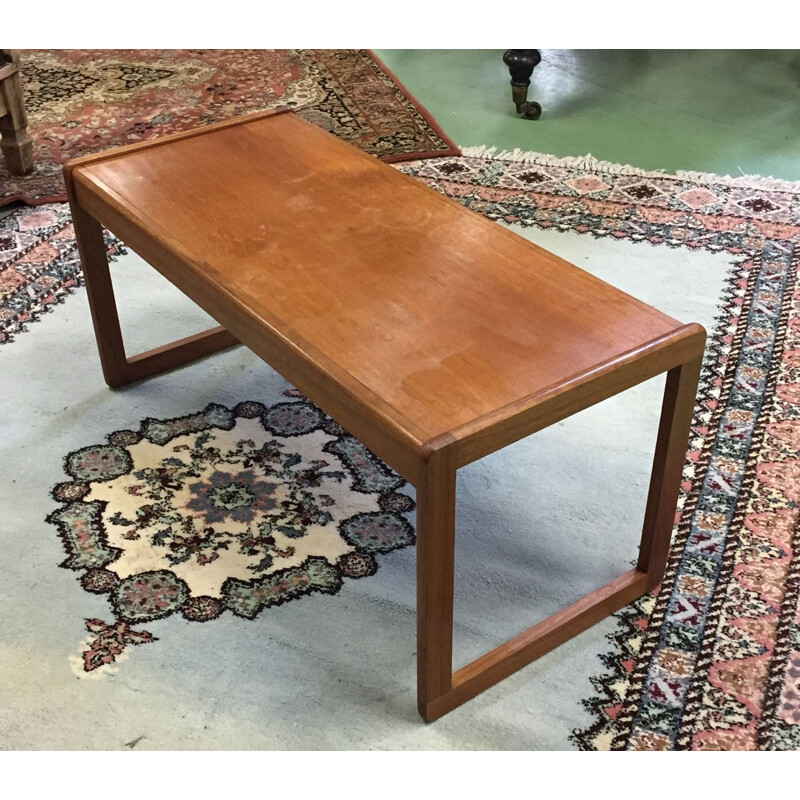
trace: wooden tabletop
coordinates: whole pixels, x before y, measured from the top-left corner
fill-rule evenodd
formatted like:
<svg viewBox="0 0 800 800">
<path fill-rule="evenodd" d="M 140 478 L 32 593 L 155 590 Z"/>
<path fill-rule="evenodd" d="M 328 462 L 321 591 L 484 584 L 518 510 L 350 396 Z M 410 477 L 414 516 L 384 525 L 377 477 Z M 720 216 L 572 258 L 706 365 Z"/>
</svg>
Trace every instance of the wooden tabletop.
<svg viewBox="0 0 800 800">
<path fill-rule="evenodd" d="M 143 233 L 128 244 L 153 240 L 172 256 L 158 268 L 199 301 L 216 295 L 304 358 L 310 370 L 334 376 L 352 393 L 378 405 L 395 426 L 421 442 L 476 427 L 537 401 L 621 360 L 635 360 L 693 332 L 688 327 L 296 117 L 286 113 L 72 164 L 80 201 L 113 230 L 123 220 Z"/>
</svg>

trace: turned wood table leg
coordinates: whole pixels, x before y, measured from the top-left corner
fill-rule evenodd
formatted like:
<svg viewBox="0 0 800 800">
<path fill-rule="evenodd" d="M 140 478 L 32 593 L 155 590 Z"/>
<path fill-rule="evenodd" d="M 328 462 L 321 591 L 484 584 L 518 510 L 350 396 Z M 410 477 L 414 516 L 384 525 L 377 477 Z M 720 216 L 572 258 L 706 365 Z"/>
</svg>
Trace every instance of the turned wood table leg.
<svg viewBox="0 0 800 800">
<path fill-rule="evenodd" d="M 14 175 L 23 175 L 33 171 L 33 143 L 27 132 L 27 118 L 24 106 L 19 74 L 18 60 L 13 51 L 0 51 L 0 148 L 4 154 L 8 171 Z"/>
<path fill-rule="evenodd" d="M 528 88 L 530 84 L 530 79 L 534 69 L 541 61 L 540 51 L 535 49 L 510 49 L 505 51 L 503 58 L 504 62 L 508 67 L 511 76 L 512 96 L 518 114 L 522 114 L 525 118 L 535 120 L 541 116 L 542 110 L 540 103 L 527 100 Z"/>
</svg>

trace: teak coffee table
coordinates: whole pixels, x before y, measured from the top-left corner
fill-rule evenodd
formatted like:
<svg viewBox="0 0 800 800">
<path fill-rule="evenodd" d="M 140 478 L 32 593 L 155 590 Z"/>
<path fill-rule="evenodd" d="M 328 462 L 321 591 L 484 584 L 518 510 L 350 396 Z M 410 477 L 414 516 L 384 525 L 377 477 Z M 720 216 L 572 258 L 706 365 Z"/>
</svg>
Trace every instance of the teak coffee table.
<svg viewBox="0 0 800 800">
<path fill-rule="evenodd" d="M 281 111 L 264 113 L 74 160 L 64 167 L 104 376 L 113 388 L 145 378 L 240 342 L 245 344 L 417 488 L 417 635 L 418 709 L 431 722 L 659 584 L 665 567 L 705 339 L 701 325 L 680 323 L 296 117 Z M 456 470 L 587 407 L 663 372 L 668 373 L 637 567 L 453 673 L 452 655 Z M 127 359 L 119 324 L 101 226 L 107 227 L 224 326 Z"/>
</svg>

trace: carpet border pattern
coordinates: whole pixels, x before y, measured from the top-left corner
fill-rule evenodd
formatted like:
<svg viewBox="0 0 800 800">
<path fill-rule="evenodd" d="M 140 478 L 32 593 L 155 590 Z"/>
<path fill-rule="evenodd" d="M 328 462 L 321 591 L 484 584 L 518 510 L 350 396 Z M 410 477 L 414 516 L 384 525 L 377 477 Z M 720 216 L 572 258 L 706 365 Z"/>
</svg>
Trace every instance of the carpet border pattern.
<svg viewBox="0 0 800 800">
<path fill-rule="evenodd" d="M 496 221 L 731 254 L 733 263 L 705 358 L 685 466 L 677 526 L 666 576 L 659 590 L 616 614 L 617 630 L 609 637 L 615 649 L 600 658 L 608 671 L 592 680 L 597 694 L 584 703 L 596 722 L 573 733 L 572 743 L 584 750 L 739 750 L 800 748 L 800 631 L 797 602 L 800 553 L 797 537 L 800 427 L 800 294 L 797 290 L 797 243 L 800 238 L 800 185 L 749 176 L 738 179 L 696 174 L 669 175 L 599 162 L 593 158 L 565 159 L 529 153 L 500 154 L 482 147 L 458 160 L 409 165 L 404 170 Z"/>
</svg>

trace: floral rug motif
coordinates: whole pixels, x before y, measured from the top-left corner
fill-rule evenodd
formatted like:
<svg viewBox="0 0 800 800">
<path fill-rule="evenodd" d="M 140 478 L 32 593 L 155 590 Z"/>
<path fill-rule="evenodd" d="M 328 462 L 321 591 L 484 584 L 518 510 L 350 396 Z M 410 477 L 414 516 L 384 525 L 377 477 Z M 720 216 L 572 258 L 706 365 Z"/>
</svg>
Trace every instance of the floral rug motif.
<svg viewBox="0 0 800 800">
<path fill-rule="evenodd" d="M 21 73 L 35 168 L 31 176 L 11 176 L 0 158 L 0 206 L 15 200 L 38 204 L 66 199 L 61 170 L 65 160 L 112 147 L 168 134 L 278 106 L 294 107 L 301 116 L 374 155 L 389 161 L 459 153 L 451 141 L 375 56 L 366 50 L 30 50 L 21 52 Z"/>
<path fill-rule="evenodd" d="M 800 290 L 797 284 L 800 235 L 800 184 L 690 176 L 666 176 L 584 159 L 560 160 L 534 154 L 489 158 L 479 149 L 470 157 L 404 165 L 402 170 L 495 220 L 671 246 L 726 251 L 736 257 L 707 351 L 684 471 L 682 507 L 665 578 L 657 594 L 646 596 L 616 615 L 619 627 L 612 638 L 613 650 L 602 659 L 608 672 L 593 679 L 596 695 L 585 702 L 596 723 L 573 734 L 573 743 L 583 749 L 800 750 L 800 543 L 797 538 L 800 488 Z"/>
<path fill-rule="evenodd" d="M 290 401 L 267 407 L 257 402 L 241 402 L 233 409 L 213 404 L 195 414 L 168 420 L 145 419 L 138 430 L 115 431 L 102 443 L 71 452 L 63 461 L 70 479 L 53 488 L 53 497 L 62 504 L 47 519 L 57 526 L 68 556 L 61 566 L 81 573 L 83 589 L 108 595 L 116 619 L 110 623 L 94 618 L 85 622 L 90 635 L 80 668 L 87 673 L 113 664 L 128 646 L 155 641 L 153 634 L 133 627 L 180 612 L 189 621 L 207 622 L 227 611 L 251 620 L 263 610 L 313 592 L 337 593 L 345 578 L 361 578 L 377 571 L 375 555 L 414 544 L 413 528 L 404 515 L 415 507 L 413 499 L 401 491 L 406 483 L 322 412 L 290 388 Z"/>
</svg>

